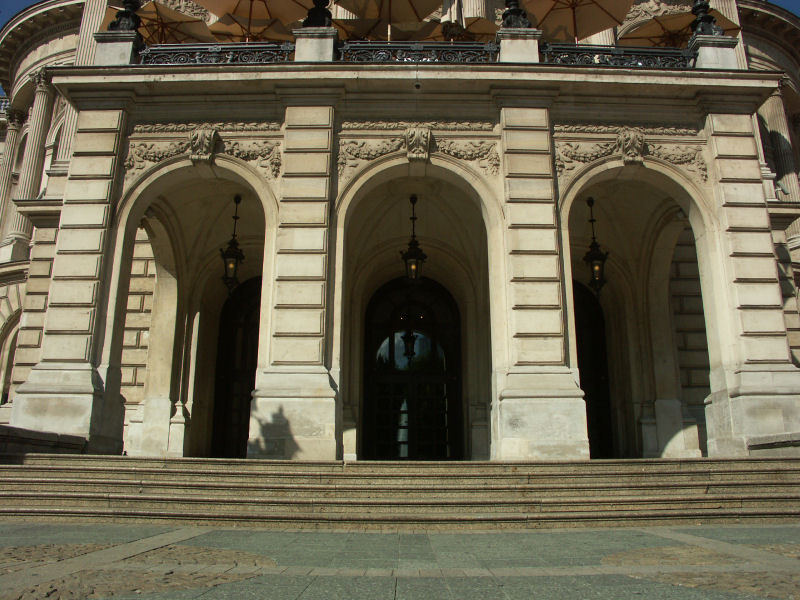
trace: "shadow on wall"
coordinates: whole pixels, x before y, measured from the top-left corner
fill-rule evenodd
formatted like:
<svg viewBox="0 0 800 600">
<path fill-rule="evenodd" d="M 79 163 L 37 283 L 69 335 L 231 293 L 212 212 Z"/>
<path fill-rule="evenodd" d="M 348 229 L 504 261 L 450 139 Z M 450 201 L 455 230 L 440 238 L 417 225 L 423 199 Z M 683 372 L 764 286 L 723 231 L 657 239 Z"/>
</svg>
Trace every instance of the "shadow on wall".
<svg viewBox="0 0 800 600">
<path fill-rule="evenodd" d="M 276 412 L 272 413 L 270 420 L 263 420 L 256 416 L 251 416 L 251 433 L 254 424 L 258 423 L 259 437 L 255 438 L 251 434 L 247 445 L 247 456 L 253 458 L 278 459 L 284 459 L 288 460 L 294 458 L 299 450 L 299 445 L 295 442 L 288 419 L 284 414 L 283 408 L 281 405 Z"/>
</svg>

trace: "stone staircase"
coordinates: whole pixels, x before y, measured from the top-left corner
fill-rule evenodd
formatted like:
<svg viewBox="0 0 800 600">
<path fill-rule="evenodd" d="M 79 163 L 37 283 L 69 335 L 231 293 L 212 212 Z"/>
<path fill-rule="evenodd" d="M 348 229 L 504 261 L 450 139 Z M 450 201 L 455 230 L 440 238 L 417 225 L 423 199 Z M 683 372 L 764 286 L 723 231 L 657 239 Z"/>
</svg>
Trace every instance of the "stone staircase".
<svg viewBox="0 0 800 600">
<path fill-rule="evenodd" d="M 631 526 L 693 523 L 800 520 L 800 459 L 686 460 L 647 460 L 521 463 L 297 462 L 212 459 L 157 459 L 103 456 L 30 454 L 26 455 L 0 455 L 0 518 L 138 521 L 271 527 L 475 529 L 595 526 Z"/>
</svg>

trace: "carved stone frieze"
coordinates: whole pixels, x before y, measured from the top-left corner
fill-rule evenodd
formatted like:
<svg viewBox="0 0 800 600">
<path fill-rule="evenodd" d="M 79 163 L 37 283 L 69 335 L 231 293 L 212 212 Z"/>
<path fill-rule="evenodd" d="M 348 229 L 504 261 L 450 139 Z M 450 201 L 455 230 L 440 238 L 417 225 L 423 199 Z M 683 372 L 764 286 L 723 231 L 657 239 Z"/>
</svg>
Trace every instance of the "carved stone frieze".
<svg viewBox="0 0 800 600">
<path fill-rule="evenodd" d="M 409 162 L 424 162 L 428 160 L 430 148 L 431 132 L 429 128 L 425 127 L 413 127 L 405 129 L 404 138 Z"/>
<path fill-rule="evenodd" d="M 500 163 L 500 159 L 497 149 L 497 143 L 493 141 L 451 140 L 436 140 L 436 151 L 466 161 L 477 161 L 482 169 L 484 169 L 488 174 L 497 175 L 499 171 Z"/>
<path fill-rule="evenodd" d="M 707 166 L 703 158 L 701 147 L 696 146 L 649 144 L 648 147 L 648 154 L 652 156 L 666 161 L 672 164 L 681 166 L 693 173 L 703 182 L 707 181 Z"/>
<path fill-rule="evenodd" d="M 227 154 L 248 162 L 256 161 L 258 166 L 268 170 L 269 174 L 274 178 L 279 177 L 282 160 L 279 143 L 270 141 L 256 141 L 250 142 L 238 141 L 234 141 L 225 144 L 223 152 Z"/>
<path fill-rule="evenodd" d="M 491 122 L 477 121 L 442 121 L 409 122 L 411 121 L 344 121 L 341 125 L 341 130 L 404 130 L 410 128 L 426 128 L 432 130 L 463 131 L 492 131 L 495 125 Z"/>
<path fill-rule="evenodd" d="M 200 19 L 208 22 L 211 17 L 209 11 L 203 7 L 189 0 L 161 0 L 161 3 L 170 8 L 186 15 Z"/>
<path fill-rule="evenodd" d="M 707 181 L 707 166 L 703 158 L 702 147 L 698 145 L 660 144 L 647 142 L 639 131 L 630 130 L 619 135 L 616 141 L 595 143 L 569 142 L 556 142 L 555 163 L 558 176 L 562 179 L 570 178 L 573 170 L 580 164 L 588 164 L 609 156 L 619 155 L 626 164 L 641 164 L 646 156 L 657 158 L 683 168 L 703 182 Z"/>
<path fill-rule="evenodd" d="M 269 177 L 276 178 L 280 175 L 282 160 L 279 140 L 226 139 L 220 136 L 217 129 L 201 127 L 190 131 L 188 138 L 174 140 L 154 139 L 133 139 L 129 144 L 128 153 L 124 165 L 128 178 L 149 166 L 179 155 L 188 155 L 193 162 L 201 162 L 212 163 L 216 154 L 226 154 L 248 162 L 255 162 L 257 167 L 264 169 Z"/>
<path fill-rule="evenodd" d="M 692 6 L 692 0 L 638 0 L 630 9 L 625 19 L 624 24 L 647 20 L 654 17 L 686 12 L 690 10 Z"/>
<path fill-rule="evenodd" d="M 219 136 L 217 130 L 213 128 L 200 128 L 193 130 L 190 136 L 190 158 L 194 163 L 201 162 L 209 163 L 212 161 L 216 146 L 219 141 Z"/>
<path fill-rule="evenodd" d="M 280 124 L 276 122 L 188 122 L 184 123 L 144 123 L 133 126 L 133 134 L 154 133 L 180 133 L 189 132 L 199 129 L 214 129 L 220 132 L 251 132 L 278 131 L 280 128 Z"/>
<path fill-rule="evenodd" d="M 553 131 L 558 134 L 567 134 L 571 133 L 582 134 L 612 134 L 616 135 L 629 127 L 622 125 L 600 124 L 556 124 Z M 698 128 L 669 126 L 657 126 L 653 127 L 643 126 L 638 126 L 634 128 L 648 136 L 696 136 L 699 132 Z"/>
<path fill-rule="evenodd" d="M 360 166 L 362 162 L 374 160 L 382 156 L 405 149 L 410 162 L 428 160 L 430 152 L 437 152 L 469 162 L 476 162 L 487 174 L 498 175 L 500 160 L 496 141 L 460 139 L 438 139 L 422 128 L 411 128 L 404 132 L 403 137 L 395 137 L 378 140 L 360 140 L 344 139 L 339 142 L 338 169 L 340 176 L 346 175 L 348 170 Z"/>
<path fill-rule="evenodd" d="M 358 166 L 361 161 L 371 161 L 390 153 L 400 150 L 403 146 L 405 142 L 404 138 L 396 137 L 380 140 L 340 140 L 338 158 L 337 162 L 339 175 L 342 176 L 347 168 L 354 168 Z"/>
<path fill-rule="evenodd" d="M 179 142 L 133 142 L 129 145 L 128 154 L 124 164 L 125 170 L 129 172 L 135 172 L 145 168 L 150 164 L 155 164 L 173 157 L 186 153 L 189 149 L 189 141 L 181 141 Z"/>
</svg>

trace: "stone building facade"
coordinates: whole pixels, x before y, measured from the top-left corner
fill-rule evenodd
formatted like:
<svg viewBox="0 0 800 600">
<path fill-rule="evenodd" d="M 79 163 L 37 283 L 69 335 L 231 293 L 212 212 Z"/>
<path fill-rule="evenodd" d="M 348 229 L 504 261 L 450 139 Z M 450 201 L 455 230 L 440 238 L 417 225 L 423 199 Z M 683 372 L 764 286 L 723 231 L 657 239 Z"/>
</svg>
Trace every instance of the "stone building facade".
<svg viewBox="0 0 800 600">
<path fill-rule="evenodd" d="M 106 0 L 45 0 L 14 17 L 0 33 L 0 81 L 8 94 L 0 171 L 0 372 L 3 384 L 0 426 L 23 445 L 47 435 L 85 441 L 85 452 L 156 456 L 239 456 L 304 460 L 395 458 L 493 460 L 789 455 L 800 453 L 800 322 L 791 256 L 799 250 L 800 18 L 763 1 L 721 0 L 711 5 L 743 28 L 737 37 L 700 36 L 692 42 L 695 63 L 607 66 L 600 46 L 589 46 L 590 64 L 558 62 L 532 29 L 501 29 L 499 49 L 486 63 L 448 62 L 445 57 L 360 63 L 334 53 L 335 29 L 297 29 L 294 52 L 265 63 L 187 64 L 174 58 L 139 63 L 132 34 L 100 32 Z M 415 234 L 425 254 L 422 280 L 409 284 L 399 253 L 408 247 L 412 195 L 417 196 Z M 587 199 L 592 197 L 596 239 L 607 254 L 604 288 L 595 295 L 584 258 L 592 240 Z M 244 255 L 233 292 L 223 283 L 220 251 L 228 244 L 236 208 L 238 243 Z M 651 17 L 688 8 L 681 0 L 637 1 L 617 35 Z M 603 32 L 593 43 L 613 42 L 613 32 Z"/>
</svg>

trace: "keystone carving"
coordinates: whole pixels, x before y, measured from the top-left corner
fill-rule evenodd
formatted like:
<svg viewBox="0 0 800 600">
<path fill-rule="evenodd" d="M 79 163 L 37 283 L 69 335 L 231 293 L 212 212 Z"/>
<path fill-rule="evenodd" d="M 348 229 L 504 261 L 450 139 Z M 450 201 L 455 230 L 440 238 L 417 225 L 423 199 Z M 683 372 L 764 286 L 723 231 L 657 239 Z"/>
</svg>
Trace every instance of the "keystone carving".
<svg viewBox="0 0 800 600">
<path fill-rule="evenodd" d="M 430 129 L 425 127 L 413 127 L 405 130 L 404 134 L 404 138 L 409 162 L 424 162 L 428 160 L 430 147 L 431 135 Z"/>
<path fill-rule="evenodd" d="M 618 135 L 615 147 L 615 152 L 622 154 L 624 164 L 641 164 L 643 161 L 643 156 L 646 150 L 644 135 L 639 129 L 623 129 Z"/>
<path fill-rule="evenodd" d="M 209 163 L 212 161 L 216 145 L 219 139 L 218 131 L 213 128 L 198 128 L 191 133 L 190 140 L 190 160 L 194 163 L 200 162 Z"/>
</svg>

